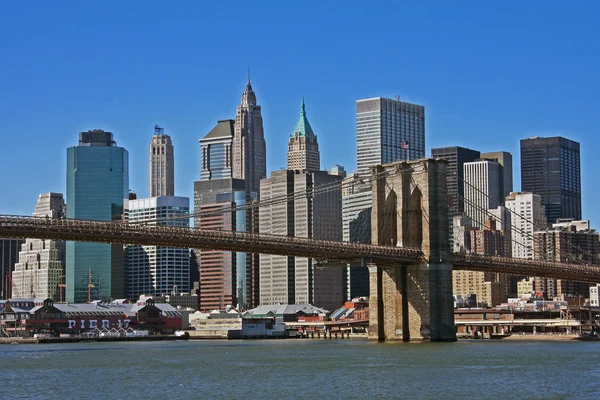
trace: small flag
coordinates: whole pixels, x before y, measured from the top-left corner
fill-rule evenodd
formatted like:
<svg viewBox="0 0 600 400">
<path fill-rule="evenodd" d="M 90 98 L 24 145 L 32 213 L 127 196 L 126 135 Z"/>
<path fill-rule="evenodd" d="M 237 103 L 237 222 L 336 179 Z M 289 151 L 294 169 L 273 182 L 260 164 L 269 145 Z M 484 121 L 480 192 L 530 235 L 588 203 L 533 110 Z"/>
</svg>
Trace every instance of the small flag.
<svg viewBox="0 0 600 400">
<path fill-rule="evenodd" d="M 400 147 L 403 149 L 408 149 L 409 147 L 409 142 L 405 141 L 404 141 L 400 143 Z"/>
</svg>

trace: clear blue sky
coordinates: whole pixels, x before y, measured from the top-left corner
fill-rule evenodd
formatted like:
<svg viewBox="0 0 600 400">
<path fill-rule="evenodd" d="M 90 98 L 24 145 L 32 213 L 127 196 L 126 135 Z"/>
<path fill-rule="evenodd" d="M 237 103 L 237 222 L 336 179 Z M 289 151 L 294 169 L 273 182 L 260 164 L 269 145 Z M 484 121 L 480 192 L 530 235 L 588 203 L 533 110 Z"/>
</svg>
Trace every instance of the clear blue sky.
<svg viewBox="0 0 600 400">
<path fill-rule="evenodd" d="M 362 98 L 400 95 L 402 99 L 426 106 L 426 148 L 456 144 L 484 151 L 506 150 L 515 158 L 515 190 L 520 189 L 519 139 L 535 135 L 562 135 L 582 143 L 583 214 L 600 228 L 600 212 L 594 202 L 600 195 L 597 164 L 600 118 L 600 29 L 597 24 L 600 1 L 563 1 L 341 2 L 184 1 L 167 3 L 155 1 L 73 1 L 28 3 L 0 1 L 0 171 L 0 213 L 31 214 L 39 192 L 65 192 L 66 147 L 77 144 L 79 131 L 98 128 L 112 131 L 118 144 L 130 152 L 130 185 L 142 198 L 148 195 L 148 147 L 155 123 L 163 126 L 175 143 L 176 194 L 193 197 L 193 181 L 199 179 L 199 140 L 221 119 L 233 118 L 245 84 L 248 59 L 251 65 L 252 82 L 263 111 L 269 172 L 285 166 L 287 138 L 297 122 L 301 97 L 305 97 L 308 117 L 319 138 L 323 168 L 342 163 L 349 172 L 356 168 L 355 100 Z"/>
</svg>

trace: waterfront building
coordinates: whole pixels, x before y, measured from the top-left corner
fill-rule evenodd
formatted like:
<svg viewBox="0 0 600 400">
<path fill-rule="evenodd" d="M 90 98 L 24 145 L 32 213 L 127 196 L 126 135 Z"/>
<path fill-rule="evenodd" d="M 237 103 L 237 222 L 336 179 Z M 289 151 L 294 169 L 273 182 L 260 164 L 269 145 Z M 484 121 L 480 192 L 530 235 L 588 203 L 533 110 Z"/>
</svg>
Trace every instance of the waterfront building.
<svg viewBox="0 0 600 400">
<path fill-rule="evenodd" d="M 398 96 L 395 100 L 378 97 L 356 101 L 357 161 L 357 171 L 360 176 L 370 176 L 372 166 L 389 163 L 401 160 L 415 160 L 425 157 L 425 112 L 423 106 L 400 101 Z"/>
<path fill-rule="evenodd" d="M 273 337 L 284 338 L 296 333 L 298 329 L 292 329 L 287 328 L 286 323 L 292 323 L 302 321 L 311 322 L 314 327 L 315 322 L 323 324 L 317 328 L 324 330 L 329 311 L 309 304 L 277 304 L 275 305 L 262 305 L 246 312 L 242 316 L 242 338 L 269 338 Z"/>
<path fill-rule="evenodd" d="M 554 223 L 559 218 L 571 218 L 575 220 L 581 220 L 581 187 L 580 164 L 580 143 L 561 137 L 536 137 L 521 140 L 521 173 L 522 191 L 534 193 L 540 195 L 545 208 L 547 223 Z"/>
<path fill-rule="evenodd" d="M 0 298 L 5 299 L 15 295 L 12 290 L 11 275 L 15 265 L 18 261 L 19 252 L 22 244 L 26 241 L 20 239 L 0 238 L 0 280 L 1 286 L 0 290 L 1 294 Z"/>
<path fill-rule="evenodd" d="M 190 287 L 190 262 L 189 249 L 159 246 L 137 245 L 126 246 L 127 272 L 127 284 L 126 297 L 130 299 L 138 299 L 141 295 L 154 296 L 169 295 L 173 290 L 188 291 Z M 188 197 L 160 196 L 128 201 L 125 217 L 127 223 L 135 225 L 185 227 L 189 227 L 189 201 Z"/>
<path fill-rule="evenodd" d="M 502 202 L 503 197 L 500 190 L 502 179 L 502 167 L 497 162 L 488 160 L 478 160 L 480 161 L 469 162 L 464 164 L 464 213 L 472 219 L 472 225 L 481 229 L 488 218 L 490 209 L 496 209 Z"/>
<path fill-rule="evenodd" d="M 168 135 L 164 134 L 164 129 L 156 125 L 155 128 L 155 133 L 151 141 L 149 153 L 149 179 L 150 197 L 169 196 L 174 196 L 174 150 L 171 139 Z"/>
<path fill-rule="evenodd" d="M 260 180 L 266 177 L 266 145 L 264 137 L 263 122 L 261 112 L 261 106 L 257 105 L 256 96 L 252 88 L 249 77 L 245 89 L 242 95 L 241 104 L 237 106 L 232 147 L 232 178 L 245 180 L 246 190 L 252 193 L 259 193 Z"/>
<path fill-rule="evenodd" d="M 511 192 L 505 201 L 505 207 L 511 214 L 511 227 L 512 257 L 517 258 L 534 259 L 534 239 L 533 235 L 535 230 L 545 229 L 546 225 L 546 221 L 543 206 L 539 195 L 531 193 Z"/>
<path fill-rule="evenodd" d="M 447 161 L 447 191 L 452 200 L 453 214 L 455 215 L 464 212 L 464 183 L 463 179 L 464 175 L 464 163 L 473 162 L 480 159 L 480 152 L 475 150 L 458 146 L 451 147 L 433 148 L 431 151 L 432 158 L 439 158 Z"/>
<path fill-rule="evenodd" d="M 95 301 L 90 304 L 86 303 L 57 303 L 50 299 L 29 299 L 12 299 L 0 301 L 0 330 L 11 336 L 32 337 L 37 333 L 49 334 L 58 337 L 59 335 L 97 337 L 102 334 L 110 336 L 136 336 L 136 331 L 144 336 L 151 334 L 173 334 L 177 330 L 181 330 L 183 326 L 182 314 L 174 307 L 168 304 L 157 303 L 151 298 L 143 298 L 134 303 L 121 300 L 110 302 Z"/>
<path fill-rule="evenodd" d="M 271 173 L 271 177 L 261 180 L 261 201 L 266 203 L 259 209 L 259 231 L 263 234 L 267 234 L 342 241 L 341 188 L 319 192 L 318 187 L 326 185 L 331 185 L 341 181 L 341 177 L 329 174 L 325 171 L 308 172 L 304 171 L 282 170 Z M 344 299 L 343 268 L 320 268 L 312 258 L 260 254 L 260 305 L 287 304 L 313 304 L 320 307 L 335 309 Z M 307 196 L 283 203 L 279 202 L 268 204 L 270 199 L 288 196 L 298 192 L 307 192 Z"/>
<path fill-rule="evenodd" d="M 569 221 L 563 219 L 548 229 L 534 232 L 534 249 L 535 259 L 549 261 L 579 263 L 596 265 L 600 264 L 600 235 L 594 230 L 589 228 L 589 221 L 573 221 L 569 226 Z M 587 297 L 590 293 L 588 284 L 552 278 L 535 277 L 535 287 L 536 291 L 544 292 L 545 296 L 550 299 L 561 295 L 572 296 L 578 295 Z"/>
<path fill-rule="evenodd" d="M 26 239 L 25 243 L 21 245 L 21 250 L 19 254 L 19 259 L 15 266 L 12 278 L 15 288 L 12 294 L 34 298 L 48 298 L 58 301 L 64 300 L 64 291 L 60 285 L 64 283 L 65 242 L 47 239 Z M 66 208 L 62 193 L 45 193 L 39 195 L 34 211 L 33 216 L 57 219 L 65 218 Z"/>
<path fill-rule="evenodd" d="M 79 133 L 79 145 L 67 148 L 67 218 L 90 220 L 110 221 L 121 220 L 123 212 L 124 200 L 128 199 L 129 189 L 128 154 L 127 150 L 117 146 L 112 133 L 100 130 Z M 124 280 L 124 257 L 123 246 L 98 243 L 66 242 L 66 298 L 68 302 L 86 302 L 88 298 L 97 299 L 123 298 L 125 289 Z"/>
<path fill-rule="evenodd" d="M 303 170 L 316 171 L 320 170 L 320 156 L 317 138 L 306 116 L 304 98 L 302 98 L 300 117 L 293 132 L 289 137 L 287 157 L 287 169 L 294 170 Z"/>
</svg>

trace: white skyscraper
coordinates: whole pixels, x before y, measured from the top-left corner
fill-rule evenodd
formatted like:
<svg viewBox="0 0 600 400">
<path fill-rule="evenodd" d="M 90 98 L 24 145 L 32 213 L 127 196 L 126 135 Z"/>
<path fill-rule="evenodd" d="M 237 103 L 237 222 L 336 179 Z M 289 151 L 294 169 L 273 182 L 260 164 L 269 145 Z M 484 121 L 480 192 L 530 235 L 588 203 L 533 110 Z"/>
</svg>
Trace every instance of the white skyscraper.
<svg viewBox="0 0 600 400">
<path fill-rule="evenodd" d="M 401 160 L 414 160 L 425 157 L 425 114 L 423 106 L 395 100 L 377 97 L 371 99 L 357 100 L 356 106 L 357 154 L 357 171 L 359 175 L 364 176 L 370 175 L 370 167 Z"/>
<path fill-rule="evenodd" d="M 134 245 L 126 247 L 126 253 L 128 264 L 128 276 L 126 294 L 131 299 L 136 299 L 143 294 L 151 296 L 171 294 L 175 286 L 178 291 L 185 292 L 189 290 L 190 284 L 190 266 L 189 249 L 154 246 L 144 246 Z M 146 226 L 164 225 L 168 226 L 189 227 L 189 218 L 174 219 L 174 217 L 189 215 L 189 199 L 185 197 L 164 196 L 141 199 L 129 200 L 125 213 L 126 220 L 130 224 L 142 224 Z"/>
<path fill-rule="evenodd" d="M 14 283 L 13 297 L 40 298 L 50 298 L 58 301 L 62 299 L 59 289 L 59 284 L 64 281 L 64 270 L 65 242 L 61 241 L 37 239 L 28 239 L 22 245 L 19 254 L 19 262 L 15 264 L 15 270 L 12 274 L 12 279 Z M 65 218 L 65 204 L 62 193 L 45 193 L 39 195 L 33 216 L 37 217 L 60 218 Z"/>
<path fill-rule="evenodd" d="M 479 161 L 469 162 L 464 164 L 464 214 L 472 219 L 472 226 L 478 228 L 483 228 L 485 222 L 490 216 L 489 210 L 498 208 L 502 201 L 502 194 L 500 190 L 502 178 L 502 168 L 498 163 L 488 160 L 483 160 Z"/>
<path fill-rule="evenodd" d="M 538 194 L 513 192 L 506 198 L 505 205 L 506 209 L 511 210 L 511 227 L 512 257 L 528 259 L 534 259 L 534 231 L 545 229 L 546 223 L 545 211 L 541 201 L 541 197 Z"/>
</svg>

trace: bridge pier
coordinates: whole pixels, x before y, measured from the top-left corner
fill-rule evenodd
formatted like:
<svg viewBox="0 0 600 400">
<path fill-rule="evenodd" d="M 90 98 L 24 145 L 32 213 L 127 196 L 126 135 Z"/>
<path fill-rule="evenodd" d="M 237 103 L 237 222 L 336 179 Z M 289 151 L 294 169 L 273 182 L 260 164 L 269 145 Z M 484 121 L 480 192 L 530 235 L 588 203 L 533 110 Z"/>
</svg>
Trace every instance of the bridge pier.
<svg viewBox="0 0 600 400">
<path fill-rule="evenodd" d="M 414 341 L 456 341 L 454 321 L 452 287 L 452 266 L 450 262 L 449 223 L 446 183 L 446 164 L 442 161 L 426 159 L 412 162 L 403 162 L 374 167 L 372 172 L 380 176 L 373 183 L 372 234 L 372 244 L 412 247 L 419 247 L 425 258 L 417 265 L 387 266 L 369 264 L 370 282 L 370 321 L 369 338 L 381 341 L 391 340 Z M 385 174 L 386 169 L 395 173 Z"/>
<path fill-rule="evenodd" d="M 394 267 L 384 267 L 370 266 L 370 280 L 371 290 L 370 305 L 371 309 L 370 318 L 369 339 L 384 341 L 456 341 L 456 336 L 454 322 L 451 271 L 451 266 L 446 264 L 431 265 L 423 264 L 421 265 Z"/>
</svg>

